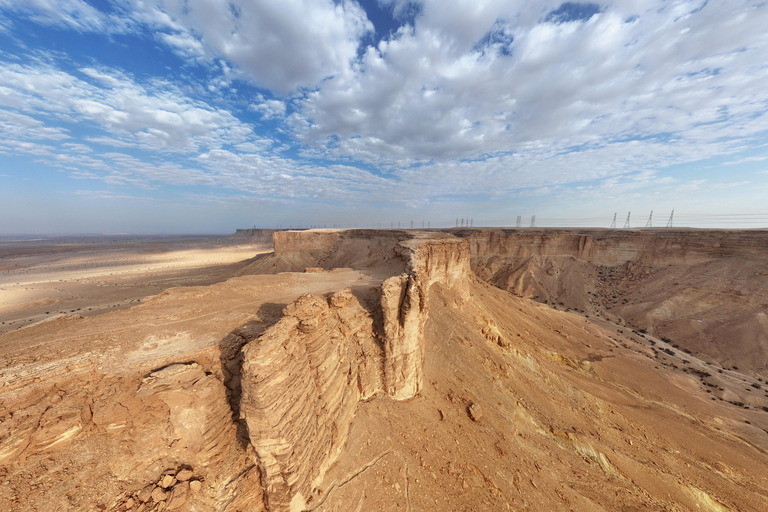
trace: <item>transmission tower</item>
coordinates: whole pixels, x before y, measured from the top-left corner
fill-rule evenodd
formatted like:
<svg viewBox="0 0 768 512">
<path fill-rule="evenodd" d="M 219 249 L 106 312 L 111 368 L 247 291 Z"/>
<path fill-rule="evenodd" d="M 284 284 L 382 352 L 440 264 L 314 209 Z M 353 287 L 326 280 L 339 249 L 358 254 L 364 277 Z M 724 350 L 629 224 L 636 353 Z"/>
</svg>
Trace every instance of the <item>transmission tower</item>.
<svg viewBox="0 0 768 512">
<path fill-rule="evenodd" d="M 610 226 L 611 229 L 615 229 L 616 227 L 617 213 L 614 213 L 614 215 L 613 220 Z"/>
<path fill-rule="evenodd" d="M 532 215 L 531 220 L 530 227 L 533 228 L 535 227 L 535 215 Z"/>
<path fill-rule="evenodd" d="M 519 228 L 521 227 L 521 217 L 522 216 L 518 215 L 516 221 L 516 227 Z"/>
<path fill-rule="evenodd" d="M 674 209 L 673 209 L 670 215 L 668 222 L 667 221 L 666 227 L 670 228 L 673 227 L 673 221 Z"/>
<path fill-rule="evenodd" d="M 651 210 L 648 220 L 646 223 L 645 227 L 652 227 L 652 220 L 653 210 Z"/>
<path fill-rule="evenodd" d="M 625 229 L 631 228 L 630 227 L 630 216 L 631 212 L 628 212 L 627 218 L 625 223 L 623 227 Z"/>
<path fill-rule="evenodd" d="M 475 228 L 475 220 L 476 219 L 473 218 L 469 219 L 469 227 L 473 228 L 474 226 Z"/>
</svg>

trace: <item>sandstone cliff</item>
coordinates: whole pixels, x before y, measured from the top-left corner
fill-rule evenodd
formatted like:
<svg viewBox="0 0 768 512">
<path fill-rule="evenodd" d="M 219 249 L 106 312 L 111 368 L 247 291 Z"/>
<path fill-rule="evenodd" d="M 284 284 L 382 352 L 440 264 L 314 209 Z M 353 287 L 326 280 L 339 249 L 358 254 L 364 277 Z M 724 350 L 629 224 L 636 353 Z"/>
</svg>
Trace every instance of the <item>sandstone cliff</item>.
<svg viewBox="0 0 768 512">
<path fill-rule="evenodd" d="M 339 289 L 339 282 L 367 286 L 376 285 L 361 273 L 350 271 L 331 274 L 245 277 L 207 287 L 173 289 L 150 299 L 131 309 L 90 318 L 66 317 L 1 336 L 0 354 L 0 510 L 49 512 L 55 510 L 159 511 L 163 510 L 228 511 L 265 509 L 258 458 L 239 419 L 242 346 L 256 338 L 280 315 L 272 301 L 292 299 L 308 291 L 323 294 Z"/>
<path fill-rule="evenodd" d="M 321 268 L 327 270 L 338 268 L 366 269 L 382 275 L 390 275 L 405 271 L 409 257 L 400 243 L 413 237 L 415 233 L 399 230 L 358 230 L 277 231 L 273 234 L 274 253 L 258 259 L 252 264 L 241 271 L 241 275 L 281 272 L 301 272 L 308 268 Z"/>
<path fill-rule="evenodd" d="M 764 298 L 768 293 L 768 235 L 763 231 L 687 230 L 492 229 L 488 230 L 450 230 L 471 243 L 472 270 L 481 278 L 517 295 L 589 315 L 601 317 L 654 333 L 708 359 L 768 376 L 768 323 L 764 317 L 767 305 Z"/>
<path fill-rule="evenodd" d="M 271 511 L 304 510 L 317 497 L 316 487 L 344 446 L 358 402 L 382 392 L 397 400 L 413 398 L 423 386 L 424 345 L 423 328 L 426 321 L 429 289 L 432 284 L 440 283 L 461 297 L 466 294 L 469 280 L 469 248 L 467 242 L 446 236 L 422 234 L 405 242 L 390 238 L 389 252 L 407 258 L 407 272 L 387 279 L 381 286 L 379 299 L 366 310 L 349 290 L 323 298 L 306 294 L 284 309 L 284 318 L 243 349 L 241 416 L 247 423 L 251 442 L 257 453 L 265 480 L 267 500 Z M 317 253 L 304 254 L 304 246 L 293 239 L 289 249 L 276 237 L 276 245 L 281 247 L 278 257 L 295 261 L 306 258 L 305 263 L 318 264 Z"/>
</svg>

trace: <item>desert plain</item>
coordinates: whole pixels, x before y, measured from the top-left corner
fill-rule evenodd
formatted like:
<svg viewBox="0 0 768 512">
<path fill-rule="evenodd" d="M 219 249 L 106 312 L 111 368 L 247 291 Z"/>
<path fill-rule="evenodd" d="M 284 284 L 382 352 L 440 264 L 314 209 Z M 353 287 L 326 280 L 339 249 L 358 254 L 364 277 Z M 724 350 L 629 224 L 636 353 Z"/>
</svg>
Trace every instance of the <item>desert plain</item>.
<svg viewBox="0 0 768 512">
<path fill-rule="evenodd" d="M 91 510 L 127 511 L 541 510 L 628 511 L 653 510 L 768 511 L 768 350 L 766 312 L 768 235 L 765 231 L 486 229 L 444 230 L 320 230 L 261 233 L 255 236 L 17 241 L 0 243 L 0 509 L 18 511 Z"/>
<path fill-rule="evenodd" d="M 113 236 L 76 236 L 38 239 L 0 238 L 0 334 L 68 313 L 89 316 L 134 305 L 145 297 L 175 286 L 204 285 L 228 278 L 235 273 L 243 261 L 271 250 L 271 241 L 262 237 L 189 237 L 138 236 L 117 235 Z"/>
</svg>

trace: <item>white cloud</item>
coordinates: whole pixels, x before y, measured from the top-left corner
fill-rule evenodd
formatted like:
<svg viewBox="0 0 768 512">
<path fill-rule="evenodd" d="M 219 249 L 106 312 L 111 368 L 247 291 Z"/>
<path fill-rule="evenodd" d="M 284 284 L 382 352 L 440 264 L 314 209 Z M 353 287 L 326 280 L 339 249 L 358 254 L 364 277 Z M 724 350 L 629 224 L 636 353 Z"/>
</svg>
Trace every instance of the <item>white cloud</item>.
<svg viewBox="0 0 768 512">
<path fill-rule="evenodd" d="M 524 4 L 498 1 L 445 3 L 426 0 L 414 26 L 401 29 L 394 37 L 367 51 L 352 73 L 335 75 L 301 102 L 299 113 L 291 118 L 295 132 L 308 143 L 326 145 L 329 154 L 349 156 L 384 165 L 401 165 L 406 159 L 446 159 L 472 157 L 499 152 L 519 152 L 531 143 L 563 148 L 664 135 L 703 146 L 724 138 L 747 138 L 768 130 L 768 91 L 764 86 L 768 78 L 768 36 L 763 28 L 768 22 L 768 6 L 753 7 L 745 2 L 712 1 L 696 13 L 702 2 L 665 7 L 666 3 L 614 2 L 585 22 L 539 23 L 559 2 Z M 498 29 L 515 38 L 511 45 L 494 44 L 485 35 Z M 628 24 L 631 15 L 640 16 Z"/>
<path fill-rule="evenodd" d="M 0 8 L 11 10 L 23 15 L 40 24 L 61 26 L 84 32 L 122 33 L 130 29 L 131 22 L 122 16 L 105 14 L 82 0 L 0 0 Z"/>
<path fill-rule="evenodd" d="M 132 145 L 148 149 L 187 152 L 256 140 L 251 127 L 241 122 L 228 111 L 215 108 L 186 96 L 175 86 L 166 82 L 139 83 L 123 74 L 106 69 L 82 68 L 81 73 L 95 81 L 90 82 L 40 61 L 27 64 L 6 63 L 0 70 L 0 106 L 20 112 L 12 115 L 25 117 L 24 122 L 29 123 L 31 114 L 80 122 L 92 123 L 109 134 L 108 138 L 96 137 L 92 140 L 105 141 L 112 139 L 116 145 Z M 52 137 L 57 134 L 56 129 L 47 128 L 40 133 L 50 132 Z"/>
<path fill-rule="evenodd" d="M 721 0 L 682 2 L 619 0 L 605 2 L 583 19 L 547 18 L 562 1 L 478 0 L 379 0 L 408 23 L 374 46 L 360 48 L 373 28 L 360 6 L 352 0 L 231 0 L 125 0 L 112 3 L 118 14 L 105 14 L 79 0 L 35 0 L 30 3 L 0 0 L 0 6 L 41 22 L 74 29 L 106 32 L 149 27 L 157 41 L 193 65 L 204 63 L 207 75 L 195 82 L 200 67 L 179 80 L 140 80 L 125 71 L 90 63 L 67 73 L 44 59 L 5 62 L 0 71 L 0 152 L 31 154 L 80 178 L 147 188 L 162 183 L 236 189 L 255 197 L 324 202 L 346 205 L 378 201 L 410 206 L 473 195 L 499 201 L 510 197 L 555 194 L 578 185 L 588 192 L 631 194 L 653 182 L 674 190 L 659 177 L 661 168 L 739 152 L 750 155 L 735 163 L 762 160 L 768 131 L 768 4 Z M 239 108 L 258 113 L 264 121 L 256 129 L 281 125 L 281 133 L 256 136 L 253 126 L 237 118 Z M 713 190 L 711 184 L 687 179 L 673 184 L 679 192 Z M 246 97 L 237 90 L 253 90 L 242 79 L 272 90 Z M 87 136 L 61 143 L 83 129 Z M 98 146 L 111 146 L 110 153 L 98 154 Z"/>
<path fill-rule="evenodd" d="M 301 87 L 314 87 L 325 78 L 345 72 L 356 55 L 360 38 L 373 28 L 363 9 L 353 0 L 285 0 L 278 2 L 270 0 L 232 0 L 224 7 L 221 2 L 213 0 L 156 0 L 147 2 L 133 1 L 133 7 L 135 16 L 163 31 L 159 37 L 185 57 L 221 55 L 244 71 L 251 80 L 281 94 L 286 94 Z"/>
<path fill-rule="evenodd" d="M 277 117 L 281 117 L 285 116 L 286 110 L 286 104 L 282 101 L 273 99 L 271 100 L 266 100 L 262 97 L 258 98 L 261 102 L 257 104 L 248 106 L 253 111 L 262 113 L 262 119 L 271 119 Z"/>
</svg>

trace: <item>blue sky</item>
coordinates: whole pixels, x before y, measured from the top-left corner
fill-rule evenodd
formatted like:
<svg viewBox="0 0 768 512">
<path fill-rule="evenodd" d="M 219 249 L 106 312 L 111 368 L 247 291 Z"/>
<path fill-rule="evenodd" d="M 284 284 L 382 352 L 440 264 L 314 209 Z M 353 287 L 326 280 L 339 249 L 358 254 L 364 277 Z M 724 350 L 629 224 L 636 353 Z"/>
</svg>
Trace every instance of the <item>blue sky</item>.
<svg viewBox="0 0 768 512">
<path fill-rule="evenodd" d="M 633 227 L 644 225 L 652 209 L 655 225 L 664 224 L 673 207 L 677 225 L 728 227 L 768 227 L 768 6 L 759 2 L 624 0 L 580 3 L 551 1 L 261 0 L 0 0 L 0 234 L 43 233 L 226 233 L 246 226 L 349 225 L 453 225 L 456 218 L 472 218 L 475 225 L 513 225 L 519 214 L 526 225 L 534 214 L 538 225 L 609 225 L 616 212 L 620 226 L 631 211 Z"/>
</svg>

